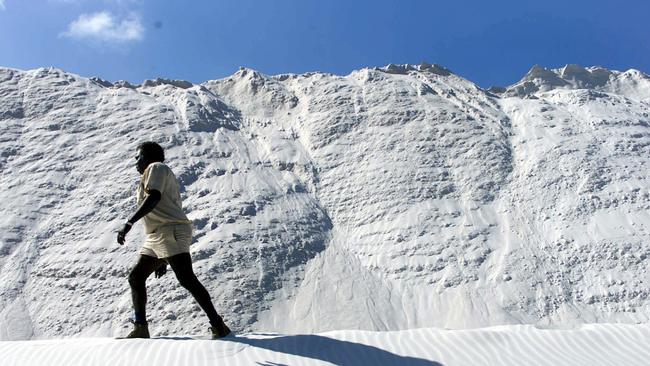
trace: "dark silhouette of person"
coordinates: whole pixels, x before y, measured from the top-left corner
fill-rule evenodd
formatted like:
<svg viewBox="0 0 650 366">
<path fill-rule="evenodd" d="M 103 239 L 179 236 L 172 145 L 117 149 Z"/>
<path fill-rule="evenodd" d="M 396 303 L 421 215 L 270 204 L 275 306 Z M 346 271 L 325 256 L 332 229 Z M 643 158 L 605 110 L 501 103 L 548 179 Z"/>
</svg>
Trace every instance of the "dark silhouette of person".
<svg viewBox="0 0 650 366">
<path fill-rule="evenodd" d="M 230 332 L 220 315 L 216 312 L 208 292 L 194 274 L 189 250 L 192 239 L 192 225 L 183 211 L 178 182 L 173 172 L 164 162 L 164 149 L 156 142 L 144 142 L 137 147 L 136 168 L 142 177 L 137 192 L 138 208 L 118 233 L 117 242 L 123 246 L 127 234 L 138 220 L 143 219 L 146 239 L 139 252 L 140 256 L 136 264 L 130 272 L 128 279 L 131 290 L 134 310 L 133 331 L 126 338 L 150 338 L 146 313 L 147 296 L 145 283 L 147 278 L 155 272 L 157 277 L 164 276 L 168 263 L 174 272 L 179 283 L 189 291 L 209 318 L 212 338 L 217 339 L 227 336 Z"/>
</svg>

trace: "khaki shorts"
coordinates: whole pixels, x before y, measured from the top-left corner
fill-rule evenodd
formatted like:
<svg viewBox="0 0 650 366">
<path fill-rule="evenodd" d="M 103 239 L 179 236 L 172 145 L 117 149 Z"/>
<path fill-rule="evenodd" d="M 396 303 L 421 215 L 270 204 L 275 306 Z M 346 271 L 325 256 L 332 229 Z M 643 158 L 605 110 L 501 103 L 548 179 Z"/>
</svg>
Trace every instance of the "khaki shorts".
<svg viewBox="0 0 650 366">
<path fill-rule="evenodd" d="M 192 228 L 191 224 L 180 224 L 176 225 L 166 225 L 158 227 L 155 231 L 146 235 L 146 240 L 140 250 L 139 254 L 159 258 L 166 258 L 183 253 L 189 253 L 190 245 L 192 241 Z"/>
</svg>

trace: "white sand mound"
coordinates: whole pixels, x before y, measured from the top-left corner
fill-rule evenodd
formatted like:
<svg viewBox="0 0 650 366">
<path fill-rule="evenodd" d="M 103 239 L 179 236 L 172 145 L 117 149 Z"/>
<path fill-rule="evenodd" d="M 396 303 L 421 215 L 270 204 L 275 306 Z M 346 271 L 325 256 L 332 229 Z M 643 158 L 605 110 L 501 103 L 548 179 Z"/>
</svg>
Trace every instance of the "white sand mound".
<svg viewBox="0 0 650 366">
<path fill-rule="evenodd" d="M 647 365 L 650 358 L 650 325 L 599 324 L 582 326 L 575 329 L 541 329 L 529 325 L 496 327 L 468 330 L 421 329 L 395 332 L 341 331 L 316 334 L 302 334 L 288 335 L 255 333 L 233 336 L 217 341 L 186 337 L 165 337 L 152 339 L 118 340 L 107 338 L 74 338 L 51 340 L 0 342 L 1 364 L 15 366 L 133 365 L 141 366 L 150 365 L 160 366 L 171 365 L 316 365 L 324 364 L 347 365 L 591 365 Z"/>
<path fill-rule="evenodd" d="M 167 162 L 181 182 L 184 208 L 194 225 L 193 268 L 231 328 L 241 333 L 263 330 L 285 333 L 318 333 L 342 329 L 389 331 L 422 328 L 476 328 L 508 324 L 561 325 L 650 322 L 650 76 L 635 70 L 621 72 L 571 66 L 556 70 L 535 69 L 519 83 L 497 96 L 439 66 L 422 64 L 359 70 L 345 76 L 317 73 L 271 76 L 245 68 L 226 78 L 196 85 L 164 78 L 134 85 L 90 79 L 52 68 L 27 71 L 0 68 L 0 268 L 0 340 L 109 336 L 121 335 L 133 313 L 127 277 L 145 235 L 141 227 L 134 228 L 123 248 L 115 243 L 115 232 L 135 209 L 134 193 L 140 178 L 133 166 L 134 149 L 144 138 L 160 142 L 165 148 Z M 207 319 L 190 294 L 170 275 L 149 281 L 149 315 L 158 335 L 197 334 L 207 326 Z"/>
</svg>

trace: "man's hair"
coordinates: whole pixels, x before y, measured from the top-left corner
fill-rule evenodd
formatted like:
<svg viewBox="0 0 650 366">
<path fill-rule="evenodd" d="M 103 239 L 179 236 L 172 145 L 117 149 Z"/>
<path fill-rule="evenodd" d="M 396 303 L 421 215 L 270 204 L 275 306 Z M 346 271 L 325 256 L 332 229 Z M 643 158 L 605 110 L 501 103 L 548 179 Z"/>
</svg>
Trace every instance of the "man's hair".
<svg viewBox="0 0 650 366">
<path fill-rule="evenodd" d="M 163 149 L 160 145 L 155 142 L 149 141 L 142 143 L 138 145 L 138 150 L 139 148 L 148 159 L 154 162 L 164 162 L 165 158 Z"/>
</svg>

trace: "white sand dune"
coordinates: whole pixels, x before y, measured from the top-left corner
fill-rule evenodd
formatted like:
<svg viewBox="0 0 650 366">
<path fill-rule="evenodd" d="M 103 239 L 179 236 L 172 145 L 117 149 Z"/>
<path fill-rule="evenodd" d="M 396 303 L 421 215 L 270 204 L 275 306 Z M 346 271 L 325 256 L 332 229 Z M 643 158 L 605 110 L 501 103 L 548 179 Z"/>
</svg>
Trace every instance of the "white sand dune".
<svg viewBox="0 0 650 366">
<path fill-rule="evenodd" d="M 541 329 L 530 325 L 504 326 L 466 330 L 447 330 L 431 328 L 393 332 L 337 331 L 318 334 L 298 334 L 290 335 L 255 333 L 233 336 L 217 341 L 188 337 L 165 337 L 146 340 L 119 340 L 107 338 L 77 338 L 0 342 L 0 364 L 10 366 L 64 365 L 68 366 L 135 365 L 139 366 L 152 365 L 309 365 L 331 364 L 340 365 L 579 365 L 650 365 L 650 325 L 594 324 L 572 329 Z"/>
<path fill-rule="evenodd" d="M 137 86 L 85 78 L 52 68 L 23 71 L 0 67 L 0 271 L 0 340 L 23 340 L 73 336 L 116 336 L 133 314 L 127 277 L 145 235 L 139 226 L 130 233 L 125 248 L 115 244 L 115 232 L 135 209 L 134 192 L 140 177 L 132 165 L 135 147 L 144 139 L 159 141 L 166 147 L 167 160 L 182 184 L 184 208 L 194 226 L 193 267 L 231 327 L 241 333 L 264 330 L 295 334 L 350 329 L 385 331 L 424 328 L 476 328 L 508 324 L 573 325 L 585 323 L 647 323 L 650 313 L 650 76 L 635 70 L 620 72 L 570 66 L 557 70 L 533 69 L 521 82 L 497 96 L 437 66 L 424 64 L 361 69 L 345 76 L 318 73 L 270 76 L 245 68 L 228 77 L 199 84 L 158 79 Z M 150 282 L 151 306 L 148 312 L 160 335 L 195 334 L 208 320 L 194 301 L 171 275 Z"/>
</svg>

